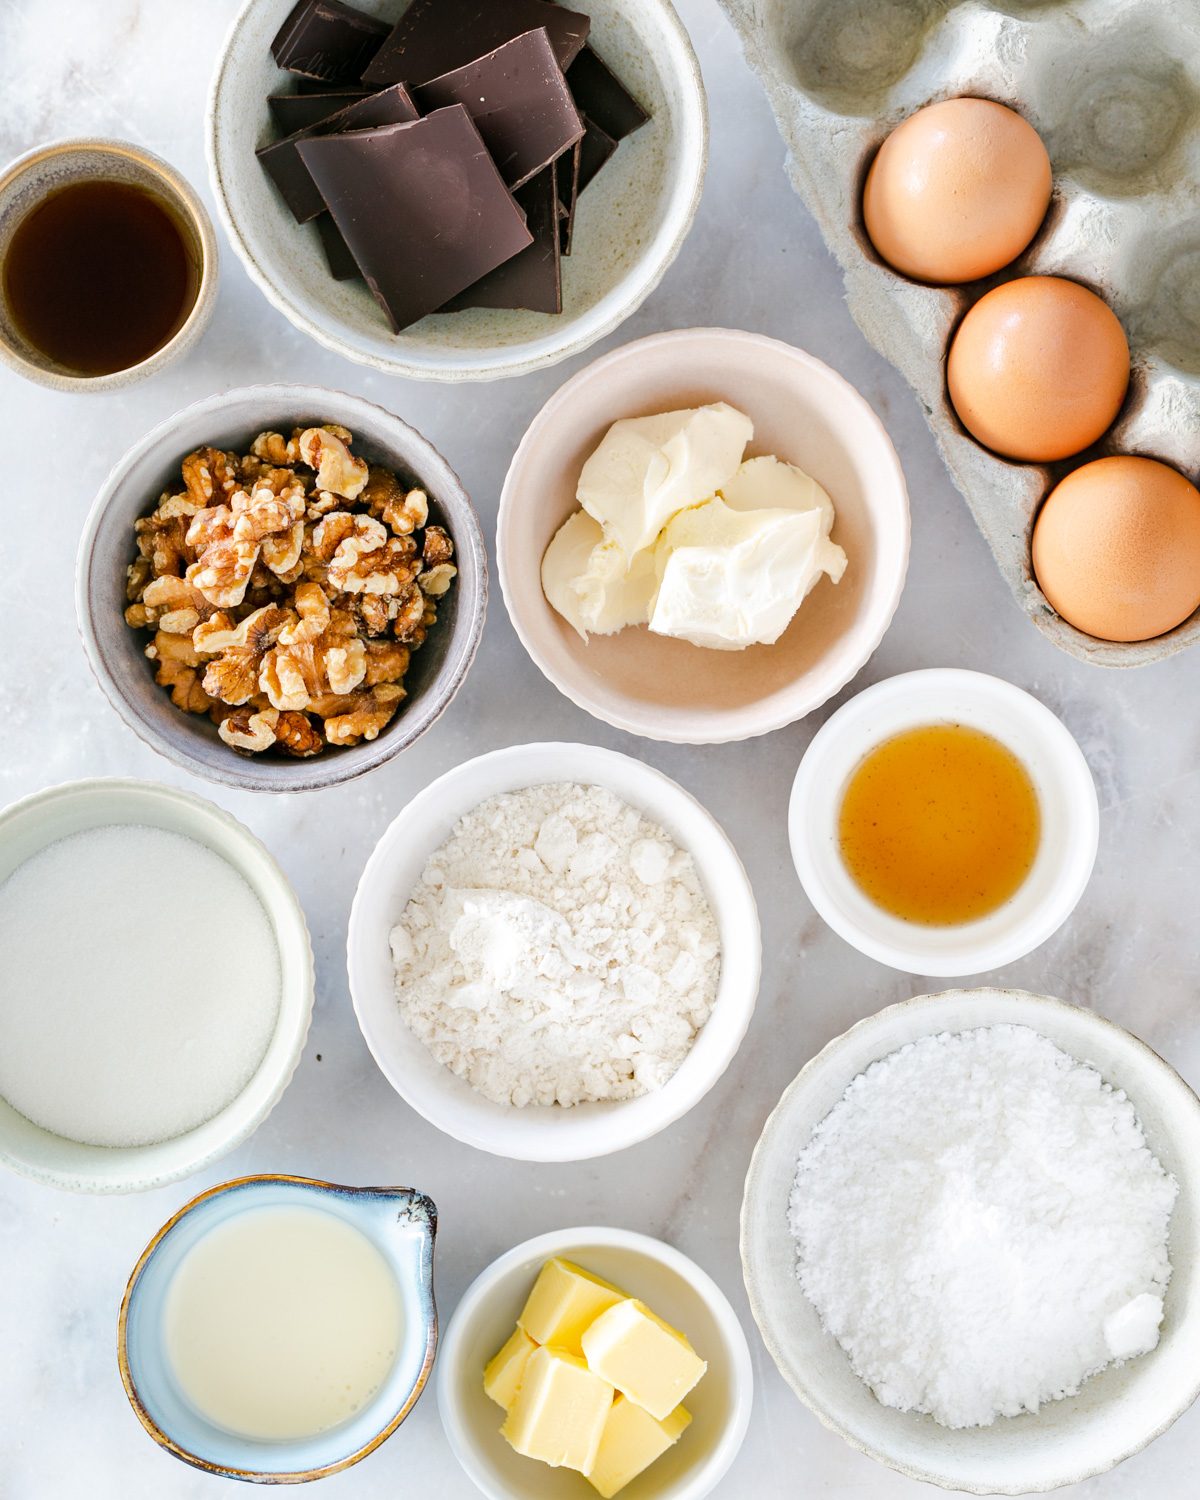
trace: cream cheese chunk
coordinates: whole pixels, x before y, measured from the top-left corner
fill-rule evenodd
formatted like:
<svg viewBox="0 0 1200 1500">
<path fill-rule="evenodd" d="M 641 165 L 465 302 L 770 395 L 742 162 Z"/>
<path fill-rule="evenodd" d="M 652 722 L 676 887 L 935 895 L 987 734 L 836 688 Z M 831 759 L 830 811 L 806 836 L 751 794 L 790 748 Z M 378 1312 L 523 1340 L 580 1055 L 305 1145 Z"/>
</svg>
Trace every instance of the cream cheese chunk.
<svg viewBox="0 0 1200 1500">
<path fill-rule="evenodd" d="M 561 525 L 542 558 L 541 580 L 548 603 L 585 639 L 639 625 L 706 649 L 733 650 L 776 642 L 821 576 L 840 581 L 848 559 L 830 535 L 835 519 L 833 502 L 820 484 L 804 471 L 773 456 L 742 457 L 754 427 L 748 417 L 722 401 L 702 407 L 616 421 L 582 469 L 577 494 L 583 508 Z"/>
<path fill-rule="evenodd" d="M 615 543 L 606 539 L 601 526 L 582 509 L 571 515 L 553 538 L 543 557 L 541 573 L 542 589 L 551 606 L 586 640 L 589 634 L 609 635 L 632 625 L 648 623 L 657 581 L 653 552 L 649 549 L 639 552 L 630 561 Z"/>
<path fill-rule="evenodd" d="M 616 421 L 581 471 L 577 493 L 580 504 L 629 560 L 653 544 L 666 523 L 678 511 L 708 499 L 735 475 L 754 428 L 748 417 L 722 401 L 704 407 Z"/>
<path fill-rule="evenodd" d="M 668 525 L 655 551 L 660 582 L 649 624 L 654 633 L 685 639 L 702 648 L 733 650 L 756 644 L 772 644 L 782 635 L 808 592 L 824 573 L 837 582 L 847 565 L 844 551 L 826 537 L 822 510 L 761 509 L 741 511 L 718 498 L 679 514 Z"/>
<path fill-rule="evenodd" d="M 771 508 L 820 511 L 825 536 L 831 531 L 835 517 L 833 504 L 828 494 L 817 481 L 802 470 L 773 456 L 763 456 L 744 461 L 729 481 L 719 487 L 719 493 L 729 506 L 738 511 L 748 511 Z"/>
</svg>

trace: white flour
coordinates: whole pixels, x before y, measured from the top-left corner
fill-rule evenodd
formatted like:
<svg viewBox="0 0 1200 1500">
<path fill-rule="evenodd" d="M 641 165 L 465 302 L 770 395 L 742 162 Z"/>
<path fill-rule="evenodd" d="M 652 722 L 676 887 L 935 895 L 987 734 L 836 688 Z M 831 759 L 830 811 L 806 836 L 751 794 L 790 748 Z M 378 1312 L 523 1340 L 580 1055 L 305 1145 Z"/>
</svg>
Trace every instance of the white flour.
<svg viewBox="0 0 1200 1500">
<path fill-rule="evenodd" d="M 522 1106 L 628 1099 L 662 1087 L 683 1061 L 712 1008 L 720 969 L 717 926 L 690 857 L 663 830 L 603 788 L 558 782 L 493 797 L 463 817 L 427 866 L 391 939 L 400 1008 L 408 1025 L 438 1060 L 492 1101 Z"/>
<path fill-rule="evenodd" d="M 1132 1103 L 1097 1074 L 1027 1027 L 1003 1025 L 923 1038 L 874 1064 L 855 1079 L 801 1151 L 789 1210 L 803 1289 L 865 1383 L 886 1406 L 925 1412 L 947 1427 L 983 1426 L 1077 1392 L 1084 1381 L 1110 1363 L 1155 1348 L 1169 1274 L 1168 1223 L 1178 1188 L 1149 1150 Z"/>
</svg>

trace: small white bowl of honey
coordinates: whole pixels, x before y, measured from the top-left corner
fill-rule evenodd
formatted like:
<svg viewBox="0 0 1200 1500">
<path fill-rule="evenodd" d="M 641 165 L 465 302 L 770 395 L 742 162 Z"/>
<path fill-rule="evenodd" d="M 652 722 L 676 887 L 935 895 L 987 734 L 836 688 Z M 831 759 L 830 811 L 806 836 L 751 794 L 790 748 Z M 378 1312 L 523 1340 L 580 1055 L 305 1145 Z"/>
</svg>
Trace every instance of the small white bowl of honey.
<svg viewBox="0 0 1200 1500">
<path fill-rule="evenodd" d="M 860 951 L 896 969 L 920 975 L 959 976 L 986 972 L 1023 957 L 1046 941 L 1073 912 L 1090 878 L 1098 847 L 1099 813 L 1095 785 L 1082 751 L 1062 722 L 1037 699 L 1013 685 L 982 673 L 932 668 L 887 679 L 852 698 L 815 735 L 796 773 L 789 810 L 789 835 L 797 874 L 813 906 L 830 927 Z"/>
</svg>

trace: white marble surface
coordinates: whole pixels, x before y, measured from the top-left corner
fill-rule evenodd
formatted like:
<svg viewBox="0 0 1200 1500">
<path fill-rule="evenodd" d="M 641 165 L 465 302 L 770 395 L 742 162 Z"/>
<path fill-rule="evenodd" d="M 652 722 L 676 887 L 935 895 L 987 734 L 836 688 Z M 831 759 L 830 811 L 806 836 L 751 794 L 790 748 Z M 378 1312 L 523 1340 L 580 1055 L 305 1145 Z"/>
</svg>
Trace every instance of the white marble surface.
<svg viewBox="0 0 1200 1500">
<path fill-rule="evenodd" d="M 251 1170 L 282 1170 L 353 1182 L 414 1183 L 432 1194 L 442 1211 L 437 1273 L 444 1317 L 478 1269 L 517 1240 L 552 1227 L 596 1221 L 637 1228 L 673 1241 L 716 1276 L 748 1323 L 760 1389 L 748 1443 L 717 1495 L 899 1500 L 919 1488 L 852 1452 L 794 1401 L 749 1325 L 736 1248 L 743 1169 L 766 1114 L 804 1060 L 847 1025 L 887 1003 L 938 985 L 891 972 L 856 954 L 820 924 L 798 889 L 787 852 L 783 819 L 790 779 L 816 720 L 743 745 L 689 750 L 632 741 L 594 722 L 556 695 L 522 653 L 496 593 L 479 661 L 451 713 L 407 756 L 341 791 L 275 800 L 223 792 L 174 773 L 121 726 L 90 679 L 75 632 L 70 585 L 76 537 L 94 492 L 113 460 L 153 422 L 222 385 L 289 378 L 356 390 L 391 407 L 428 434 L 462 474 L 489 533 L 507 460 L 527 421 L 575 364 L 512 383 L 444 389 L 368 375 L 295 334 L 226 255 L 216 321 L 196 353 L 152 383 L 113 397 L 59 397 L 0 372 L 5 461 L 0 668 L 0 797 L 4 802 L 61 779 L 127 773 L 193 786 L 239 815 L 277 854 L 304 900 L 318 953 L 318 1003 L 306 1056 L 282 1103 L 254 1139 L 201 1178 L 134 1199 L 72 1199 L 7 1176 L 0 1184 L 0 1495 L 5 1500 L 199 1500 L 234 1488 L 173 1463 L 145 1438 L 123 1397 L 113 1352 L 116 1311 L 129 1266 L 162 1219 L 207 1183 Z M 725 822 L 747 862 L 761 903 L 767 964 L 758 1010 L 744 1047 L 724 1080 L 692 1114 L 653 1141 L 606 1161 L 558 1167 L 507 1164 L 447 1140 L 403 1106 L 376 1070 L 353 1023 L 341 953 L 351 892 L 374 840 L 407 798 L 444 768 L 484 749 L 539 737 L 587 739 L 633 751 L 681 780 Z M 917 404 L 898 376 L 867 348 L 845 311 L 836 269 L 782 174 L 782 150 L 767 109 L 713 0 L 681 0 L 709 86 L 714 129 L 712 171 L 698 223 L 665 284 L 609 344 L 662 328 L 708 323 L 754 328 L 794 342 L 830 362 L 863 390 L 887 423 L 905 465 L 913 502 L 914 559 L 900 612 L 882 648 L 851 689 L 923 664 L 961 665 L 995 672 L 1035 692 L 1062 715 L 1083 744 L 1099 784 L 1104 816 L 1096 878 L 1068 927 L 1040 951 L 991 978 L 1087 1003 L 1138 1032 L 1200 1085 L 1195 872 L 1200 863 L 1200 713 L 1194 655 L 1125 675 L 1104 674 L 1061 655 L 1019 614 L 935 453 Z M 206 194 L 201 122 L 208 79 L 234 0 L 0 0 L 0 159 L 55 136 L 99 132 L 131 137 L 170 158 Z M 396 1437 L 364 1464 L 323 1484 L 327 1500 L 373 1500 L 434 1490 L 445 1500 L 467 1500 L 475 1492 L 448 1452 L 431 1393 Z M 1196 1408 L 1148 1451 L 1078 1490 L 1090 1500 L 1165 1500 L 1195 1493 L 1200 1413 Z"/>
</svg>

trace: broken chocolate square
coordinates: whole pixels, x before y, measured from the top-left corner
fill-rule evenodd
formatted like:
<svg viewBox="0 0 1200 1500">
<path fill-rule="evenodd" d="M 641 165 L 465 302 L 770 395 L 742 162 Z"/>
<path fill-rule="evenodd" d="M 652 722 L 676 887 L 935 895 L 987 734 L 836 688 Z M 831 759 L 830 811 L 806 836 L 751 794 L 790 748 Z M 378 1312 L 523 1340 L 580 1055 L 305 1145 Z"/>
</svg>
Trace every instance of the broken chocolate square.
<svg viewBox="0 0 1200 1500">
<path fill-rule="evenodd" d="M 649 115 L 599 57 L 591 47 L 584 47 L 567 69 L 568 82 L 580 111 L 616 142 L 637 130 L 649 120 Z"/>
<path fill-rule="evenodd" d="M 328 82 L 356 82 L 389 33 L 388 25 L 338 0 L 299 0 L 282 25 L 270 46 L 278 67 L 302 76 Z"/>
<path fill-rule="evenodd" d="M 583 139 L 575 145 L 570 163 L 561 163 L 559 172 L 560 216 L 560 242 L 562 255 L 570 255 L 572 246 L 582 158 Z"/>
<path fill-rule="evenodd" d="M 521 35 L 466 66 L 412 89 L 413 99 L 424 112 L 456 103 L 463 105 L 473 119 L 505 182 L 514 190 L 532 178 L 582 138 L 584 127 L 544 27 Z"/>
<path fill-rule="evenodd" d="M 326 204 L 298 151 L 299 142 L 319 136 L 414 121 L 419 117 L 419 111 L 403 84 L 397 84 L 374 94 L 366 95 L 313 125 L 257 150 L 256 155 L 278 189 L 297 221 L 304 224 L 325 211 Z"/>
<path fill-rule="evenodd" d="M 296 146 L 372 291 L 396 333 L 434 311 L 534 241 L 523 213 L 504 183 L 466 109 L 455 104 L 410 123 L 302 139 Z"/>
<path fill-rule="evenodd" d="M 286 136 L 318 123 L 365 95 L 366 91 L 360 87 L 352 89 L 326 90 L 318 92 L 270 95 L 267 100 L 273 119 Z"/>
<path fill-rule="evenodd" d="M 362 75 L 365 83 L 376 86 L 402 80 L 411 86 L 421 84 L 470 63 L 528 31 L 542 27 L 546 29 L 560 67 L 565 70 L 585 45 L 590 26 L 589 17 L 543 0 L 413 0 Z"/>
<path fill-rule="evenodd" d="M 578 198 L 616 151 L 619 144 L 592 121 L 584 116 L 585 133 L 577 148 L 576 166 L 569 203 L 560 203 L 563 221 L 560 232 L 563 255 L 570 255 L 572 250 Z"/>
<path fill-rule="evenodd" d="M 589 117 L 585 117 L 585 132 L 581 145 L 581 153 L 578 192 L 582 193 L 617 150 L 619 143 Z"/>
<path fill-rule="evenodd" d="M 450 312 L 473 308 L 525 309 L 557 314 L 562 310 L 560 254 L 558 229 L 559 207 L 555 162 L 551 164 L 524 186 L 515 190 L 514 197 L 525 213 L 533 243 L 445 304 L 439 311 Z"/>
<path fill-rule="evenodd" d="M 333 279 L 340 281 L 361 278 L 362 273 L 352 252 L 330 214 L 326 211 L 313 221 L 318 232 L 329 269 Z"/>
</svg>

